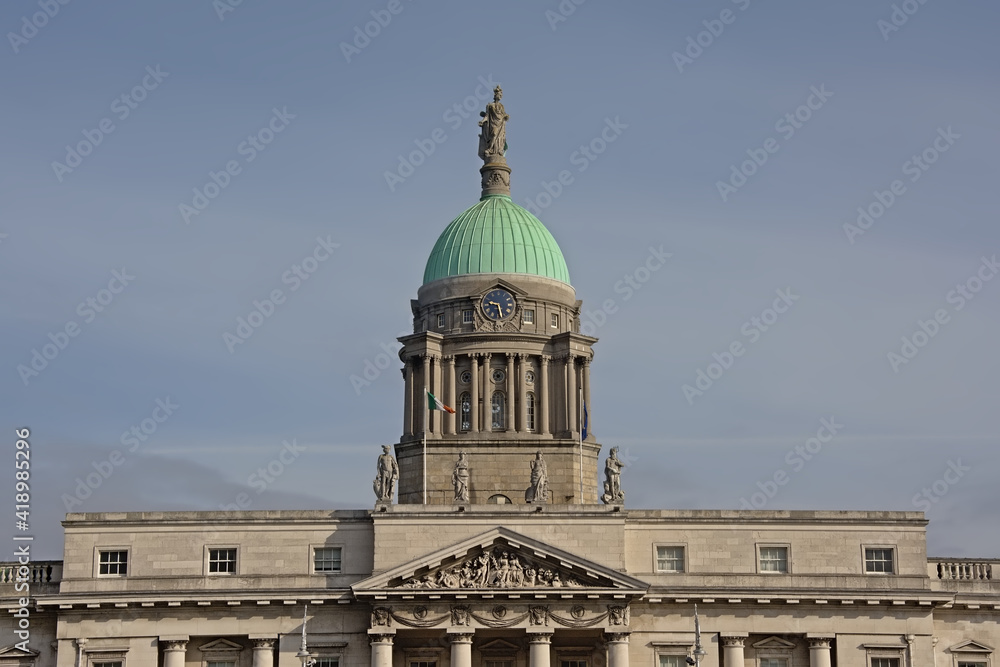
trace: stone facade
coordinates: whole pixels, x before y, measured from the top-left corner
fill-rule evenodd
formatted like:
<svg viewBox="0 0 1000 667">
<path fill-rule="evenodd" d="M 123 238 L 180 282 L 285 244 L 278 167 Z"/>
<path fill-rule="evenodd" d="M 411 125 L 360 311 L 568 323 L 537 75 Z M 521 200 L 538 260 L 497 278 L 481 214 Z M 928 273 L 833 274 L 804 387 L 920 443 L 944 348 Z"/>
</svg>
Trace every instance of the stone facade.
<svg viewBox="0 0 1000 667">
<path fill-rule="evenodd" d="M 1000 639 L 1000 561 L 946 561 L 926 558 L 926 522 L 921 513 L 633 510 L 601 505 L 474 505 L 460 506 L 393 505 L 369 511 L 314 511 L 68 514 L 64 560 L 46 574 L 46 564 L 33 565 L 30 653 L 17 658 L 17 619 L 9 616 L 0 629 L 0 664 L 67 667 L 121 661 L 123 665 L 200 666 L 215 662 L 243 667 L 289 667 L 299 664 L 303 608 L 307 605 L 309 650 L 342 666 L 405 667 L 428 662 L 438 667 L 581 667 L 671 666 L 692 652 L 694 605 L 698 603 L 705 667 L 955 667 L 961 663 L 995 667 Z M 101 553 L 127 551 L 125 574 L 101 574 Z M 233 572 L 211 572 L 211 549 L 234 549 Z M 2 604 L 16 610 L 15 569 L 4 567 Z M 331 571 L 317 571 L 317 549 L 338 549 Z M 763 548 L 785 548 L 785 563 L 772 572 Z M 872 547 L 877 547 L 891 572 L 869 572 Z M 660 546 L 681 559 L 664 561 Z"/>
</svg>

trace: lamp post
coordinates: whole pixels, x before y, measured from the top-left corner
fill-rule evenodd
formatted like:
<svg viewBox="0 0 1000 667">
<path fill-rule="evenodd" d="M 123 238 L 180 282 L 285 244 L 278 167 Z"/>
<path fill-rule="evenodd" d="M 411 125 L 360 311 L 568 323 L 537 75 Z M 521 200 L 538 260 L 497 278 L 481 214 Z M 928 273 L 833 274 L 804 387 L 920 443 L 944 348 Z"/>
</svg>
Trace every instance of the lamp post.
<svg viewBox="0 0 1000 667">
<path fill-rule="evenodd" d="M 695 667 L 700 667 L 701 660 L 707 653 L 702 646 L 701 641 L 701 637 L 700 624 L 697 609 L 697 604 L 694 605 L 695 613 L 695 645 L 693 653 L 694 658 L 688 657 L 686 661 L 689 665 L 693 665 Z"/>
<path fill-rule="evenodd" d="M 307 648 L 306 629 L 306 616 L 308 606 L 304 606 L 302 633 L 301 642 L 299 652 L 295 655 L 301 662 L 303 667 L 312 667 L 316 665 L 316 661 L 309 652 Z"/>
</svg>

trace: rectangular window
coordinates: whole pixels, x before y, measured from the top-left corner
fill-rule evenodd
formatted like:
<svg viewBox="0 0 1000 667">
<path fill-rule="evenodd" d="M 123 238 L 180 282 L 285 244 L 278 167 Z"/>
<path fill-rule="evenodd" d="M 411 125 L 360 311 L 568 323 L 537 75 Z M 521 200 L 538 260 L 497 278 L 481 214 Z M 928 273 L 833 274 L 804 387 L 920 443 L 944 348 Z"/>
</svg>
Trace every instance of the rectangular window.
<svg viewBox="0 0 1000 667">
<path fill-rule="evenodd" d="M 470 324 L 474 322 L 473 309 L 466 309 L 462 311 L 463 323 L 466 324 Z"/>
<path fill-rule="evenodd" d="M 127 576 L 128 551 L 126 550 L 99 551 L 99 574 L 103 576 Z"/>
<path fill-rule="evenodd" d="M 523 324 L 534 324 L 534 309 L 525 309 L 523 312 Z"/>
<path fill-rule="evenodd" d="M 872 657 L 870 661 L 871 663 L 871 667 L 899 667 L 900 663 L 899 658 L 893 657 Z"/>
<path fill-rule="evenodd" d="M 220 549 L 209 549 L 208 572 L 214 574 L 230 574 L 236 572 L 236 567 L 237 549 L 233 548 L 222 548 Z"/>
<path fill-rule="evenodd" d="M 788 573 L 788 551 L 787 547 L 772 546 L 774 547 L 759 547 L 760 559 L 760 572 Z"/>
<path fill-rule="evenodd" d="M 339 667 L 339 658 L 335 657 L 331 657 L 321 658 L 323 657 L 316 659 L 315 667 Z"/>
<path fill-rule="evenodd" d="M 316 548 L 314 551 L 314 571 L 318 573 L 321 572 L 341 572 L 341 547 L 326 547 L 324 548 Z"/>
<path fill-rule="evenodd" d="M 761 658 L 759 662 L 759 667 L 787 667 L 787 659 L 783 658 Z"/>
<path fill-rule="evenodd" d="M 657 558 L 657 572 L 684 572 L 684 546 L 656 546 Z"/>
<path fill-rule="evenodd" d="M 484 661 L 484 667 L 513 667 L 513 659 L 488 659 Z"/>
<path fill-rule="evenodd" d="M 685 661 L 686 655 L 659 655 L 659 667 L 687 667 Z"/>
<path fill-rule="evenodd" d="M 101 662 L 97 662 L 91 663 L 91 667 L 122 667 L 123 663 L 120 661 L 103 661 Z"/>
<path fill-rule="evenodd" d="M 987 667 L 987 662 L 983 661 L 958 661 L 958 667 Z"/>
<path fill-rule="evenodd" d="M 207 667 L 236 667 L 236 661 L 207 661 Z"/>
<path fill-rule="evenodd" d="M 412 667 L 437 667 L 437 660 L 411 660 L 409 664 Z"/>
<path fill-rule="evenodd" d="M 445 315 L 443 314 L 438 314 L 437 319 L 437 327 L 440 328 L 444 328 L 445 324 Z"/>
<path fill-rule="evenodd" d="M 891 548 L 865 548 L 865 573 L 883 573 L 890 574 L 894 573 L 894 550 Z"/>
<path fill-rule="evenodd" d="M 559 315 L 554 313 L 552 314 L 551 315 L 551 325 L 549 325 L 553 328 L 558 328 L 559 324 Z"/>
<path fill-rule="evenodd" d="M 569 660 L 560 660 L 561 667 L 587 667 L 587 660 L 583 659 L 573 659 Z"/>
</svg>

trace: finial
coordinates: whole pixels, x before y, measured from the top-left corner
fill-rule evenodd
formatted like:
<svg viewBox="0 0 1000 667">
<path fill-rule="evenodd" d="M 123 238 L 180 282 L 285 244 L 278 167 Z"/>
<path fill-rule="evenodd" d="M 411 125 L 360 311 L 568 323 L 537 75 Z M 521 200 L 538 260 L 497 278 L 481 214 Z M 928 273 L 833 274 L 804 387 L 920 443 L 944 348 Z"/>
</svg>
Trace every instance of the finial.
<svg viewBox="0 0 1000 667">
<path fill-rule="evenodd" d="M 499 84 L 494 90 L 494 101 L 486 105 L 485 111 L 479 113 L 482 119 L 478 124 L 482 129 L 479 139 L 479 157 L 484 161 L 484 165 L 480 170 L 482 177 L 482 196 L 499 194 L 510 196 L 509 177 L 511 171 L 504 157 L 507 147 L 505 126 L 509 118 L 501 101 L 503 92 Z"/>
</svg>

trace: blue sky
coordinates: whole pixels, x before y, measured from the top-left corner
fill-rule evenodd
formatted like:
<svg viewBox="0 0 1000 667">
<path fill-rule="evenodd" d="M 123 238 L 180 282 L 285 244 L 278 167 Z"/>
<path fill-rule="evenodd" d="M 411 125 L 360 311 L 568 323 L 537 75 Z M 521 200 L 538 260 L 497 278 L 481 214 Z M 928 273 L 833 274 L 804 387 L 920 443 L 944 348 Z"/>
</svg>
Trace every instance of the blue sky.
<svg viewBox="0 0 1000 667">
<path fill-rule="evenodd" d="M 436 235 L 480 195 L 475 122 L 489 82 L 503 85 L 514 201 L 533 205 L 564 251 L 576 291 L 600 340 L 593 368 L 593 430 L 604 446 L 619 445 L 629 464 L 622 481 L 631 507 L 927 510 L 931 554 L 1000 557 L 997 355 L 1000 291 L 991 259 L 1000 251 L 996 219 L 998 5 L 987 2 L 761 2 L 411 2 L 348 3 L 179 0 L 169 3 L 71 2 L 40 18 L 45 2 L 18 0 L 0 8 L 5 155 L 0 164 L 0 402 L 8 440 L 24 425 L 32 429 L 33 523 L 40 554 L 58 558 L 68 497 L 74 511 L 216 509 L 246 492 L 255 508 L 368 507 L 379 446 L 399 439 L 403 386 L 395 363 L 359 389 L 351 383 L 409 326 L 409 309 Z M 227 346 L 223 337 L 277 288 L 285 298 L 244 343 Z M 672 256 L 631 294 L 620 285 L 647 261 L 653 247 Z M 272 482 L 253 476 L 281 453 L 286 441 L 302 449 Z M 322 242 L 333 249 L 306 279 L 287 277 Z M 97 488 L 78 491 L 79 481 L 98 470 L 112 471 Z M 563 170 L 573 179 L 555 198 L 541 196 Z M 122 444 L 122 434 L 155 416 L 142 440 Z M 831 418 L 838 426 L 832 440 L 808 443 Z M 30 373 L 34 351 L 64 343 Z M 614 313 L 591 316 L 611 299 Z"/>
</svg>

